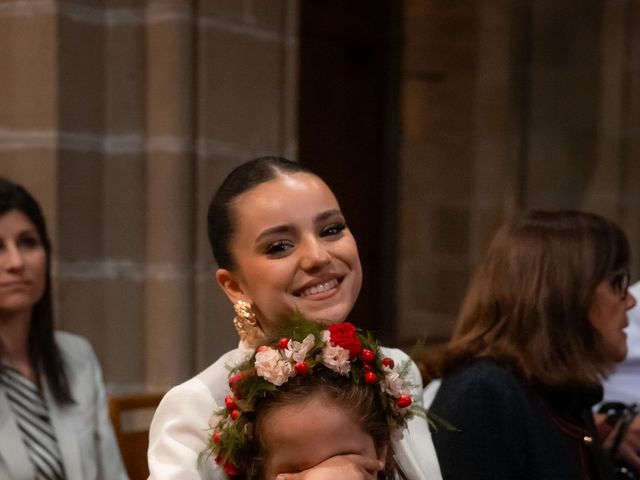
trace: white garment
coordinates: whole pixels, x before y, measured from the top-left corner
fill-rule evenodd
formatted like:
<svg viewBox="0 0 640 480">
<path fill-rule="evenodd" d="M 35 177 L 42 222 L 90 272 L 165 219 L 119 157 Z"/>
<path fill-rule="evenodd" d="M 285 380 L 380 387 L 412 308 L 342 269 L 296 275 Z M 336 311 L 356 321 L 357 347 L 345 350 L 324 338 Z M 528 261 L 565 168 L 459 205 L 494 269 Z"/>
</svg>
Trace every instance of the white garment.
<svg viewBox="0 0 640 480">
<path fill-rule="evenodd" d="M 430 431 L 422 447 L 423 450 L 421 454 L 423 458 L 423 463 L 428 466 L 427 477 L 430 480 L 442 480 L 442 477 L 436 451 Z M 430 382 L 424 390 L 423 395 L 423 404 L 424 408 L 429 409 L 441 385 L 441 379 L 435 379 Z M 441 426 L 438 428 L 445 428 Z"/>
<path fill-rule="evenodd" d="M 616 370 L 604 383 L 604 401 L 618 401 L 626 403 L 640 403 L 640 304 L 636 304 L 636 306 L 628 312 L 629 325 L 626 330 L 627 336 L 628 353 L 625 360 L 616 366 Z M 631 294 L 635 297 L 637 302 L 640 302 L 640 282 L 636 282 L 629 290 Z"/>
<path fill-rule="evenodd" d="M 101 370 L 92 348 L 84 338 L 69 333 L 57 331 L 55 336 L 65 367 L 74 404 L 61 406 L 55 401 L 46 381 L 41 381 L 44 398 L 48 406 L 52 426 L 55 432 L 67 478 L 73 480 L 124 480 L 128 478 L 122 461 L 109 416 Z M 14 415 L 4 390 L 0 388 L 0 479 L 31 480 L 36 477 L 36 471 L 30 460 Z"/>
<path fill-rule="evenodd" d="M 212 459 L 202 462 L 197 461 L 200 453 L 207 448 L 210 431 L 208 421 L 212 413 L 224 406 L 224 398 L 230 391 L 228 384 L 229 367 L 234 367 L 252 354 L 254 351 L 241 342 L 238 348 L 227 353 L 205 370 L 191 379 L 171 389 L 164 397 L 155 413 L 150 429 L 150 439 L 148 455 L 150 474 L 149 480 L 222 480 L 228 478 Z M 404 434 L 404 439 L 392 442 L 397 463 L 410 480 L 422 480 L 428 478 L 427 474 L 430 470 L 422 455 L 425 441 L 430 435 L 427 423 L 424 419 L 417 417 L 409 421 L 408 430 Z M 422 402 L 422 380 L 417 366 L 411 361 L 407 380 L 413 387 L 410 393 L 419 406 Z M 397 365 L 401 365 L 410 358 L 399 349 L 382 348 L 384 355 L 392 358 Z"/>
</svg>

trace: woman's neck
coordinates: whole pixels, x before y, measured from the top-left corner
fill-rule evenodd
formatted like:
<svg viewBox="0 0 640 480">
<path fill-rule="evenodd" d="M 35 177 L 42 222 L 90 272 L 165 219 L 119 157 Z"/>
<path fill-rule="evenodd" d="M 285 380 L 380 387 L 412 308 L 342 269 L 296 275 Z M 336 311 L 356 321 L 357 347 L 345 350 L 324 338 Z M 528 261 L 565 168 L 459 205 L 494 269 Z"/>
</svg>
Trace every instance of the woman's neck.
<svg viewBox="0 0 640 480">
<path fill-rule="evenodd" d="M 22 313 L 7 315 L 0 315 L 0 362 L 17 370 L 26 377 L 35 381 L 35 376 L 29 355 L 28 343 L 31 311 Z"/>
</svg>

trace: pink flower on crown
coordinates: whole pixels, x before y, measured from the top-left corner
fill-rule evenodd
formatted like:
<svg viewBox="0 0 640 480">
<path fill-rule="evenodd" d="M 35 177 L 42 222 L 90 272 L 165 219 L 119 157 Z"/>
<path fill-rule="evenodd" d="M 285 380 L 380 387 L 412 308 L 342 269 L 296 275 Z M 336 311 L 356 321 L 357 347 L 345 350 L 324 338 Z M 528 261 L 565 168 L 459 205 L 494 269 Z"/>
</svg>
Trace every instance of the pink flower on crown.
<svg viewBox="0 0 640 480">
<path fill-rule="evenodd" d="M 291 340 L 288 342 L 287 349 L 283 352 L 286 357 L 291 359 L 295 362 L 301 362 L 305 360 L 309 351 L 314 347 L 315 343 L 315 338 L 313 334 L 308 334 L 302 342 Z"/>
<path fill-rule="evenodd" d="M 322 363 L 328 368 L 342 375 L 348 375 L 350 371 L 350 363 L 349 361 L 350 355 L 349 351 L 339 346 L 334 346 L 327 344 L 323 349 L 321 355 Z"/>
<path fill-rule="evenodd" d="M 387 366 L 382 366 L 383 370 L 385 373 L 384 380 L 381 384 L 382 391 L 396 398 L 402 394 L 404 388 L 404 384 L 403 380 L 398 372 L 394 369 Z"/>
<path fill-rule="evenodd" d="M 290 361 L 282 356 L 278 350 L 269 347 L 255 354 L 256 359 L 255 364 L 256 374 L 275 385 L 280 386 L 286 382 L 295 372 Z"/>
</svg>

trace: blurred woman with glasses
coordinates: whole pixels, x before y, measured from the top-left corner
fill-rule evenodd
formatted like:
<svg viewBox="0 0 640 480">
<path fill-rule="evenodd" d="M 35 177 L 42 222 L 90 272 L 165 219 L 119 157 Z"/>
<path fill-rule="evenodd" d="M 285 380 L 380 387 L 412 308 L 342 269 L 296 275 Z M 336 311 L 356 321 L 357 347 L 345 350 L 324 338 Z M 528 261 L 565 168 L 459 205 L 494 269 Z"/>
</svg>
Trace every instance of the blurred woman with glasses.
<svg viewBox="0 0 640 480">
<path fill-rule="evenodd" d="M 441 429 L 432 434 L 444 479 L 592 479 L 609 478 L 611 469 L 597 436 L 591 409 L 602 397 L 601 382 L 627 354 L 626 334 L 627 312 L 637 301 L 628 291 L 629 246 L 625 235 L 617 225 L 597 215 L 573 211 L 533 211 L 521 215 L 498 231 L 468 290 L 453 336 L 438 366 L 443 381 L 430 408 L 455 427 L 455 431 Z"/>
</svg>

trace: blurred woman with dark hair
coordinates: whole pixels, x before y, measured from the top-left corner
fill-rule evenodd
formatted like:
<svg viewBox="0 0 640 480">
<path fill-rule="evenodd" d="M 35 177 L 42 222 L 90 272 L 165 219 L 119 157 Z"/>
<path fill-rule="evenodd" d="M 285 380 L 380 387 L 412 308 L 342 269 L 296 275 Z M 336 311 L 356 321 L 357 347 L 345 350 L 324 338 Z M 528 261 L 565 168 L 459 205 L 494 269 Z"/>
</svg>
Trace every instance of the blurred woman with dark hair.
<svg viewBox="0 0 640 480">
<path fill-rule="evenodd" d="M 626 313 L 637 301 L 628 291 L 629 246 L 625 235 L 617 225 L 597 215 L 573 211 L 533 211 L 522 215 L 499 230 L 474 278 L 464 301 L 455 331 L 438 368 L 443 381 L 431 406 L 434 412 L 455 426 L 458 431 L 438 430 L 433 437 L 443 476 L 448 479 L 588 479 L 609 478 L 610 468 L 601 448 L 594 425 L 591 408 L 602 396 L 601 381 L 626 354 Z"/>
<path fill-rule="evenodd" d="M 37 202 L 26 190 L 10 181 L 0 178 L 0 478 L 23 479 L 115 479 L 127 478 L 109 419 L 101 372 L 93 351 L 87 341 L 75 335 L 54 331 L 50 270 L 51 248 L 43 215 Z"/>
</svg>

